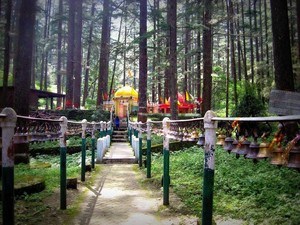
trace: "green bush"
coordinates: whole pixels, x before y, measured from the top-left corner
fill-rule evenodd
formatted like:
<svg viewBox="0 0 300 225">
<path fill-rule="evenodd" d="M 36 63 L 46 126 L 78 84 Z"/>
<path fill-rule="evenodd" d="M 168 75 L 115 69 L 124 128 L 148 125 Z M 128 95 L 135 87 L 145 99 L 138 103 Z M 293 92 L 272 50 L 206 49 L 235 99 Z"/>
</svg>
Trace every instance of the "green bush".
<svg viewBox="0 0 300 225">
<path fill-rule="evenodd" d="M 234 111 L 234 116 L 245 117 L 265 116 L 265 107 L 262 101 L 258 96 L 255 90 L 255 87 L 250 85 L 251 84 L 246 84 L 245 87 L 245 92 L 240 101 L 235 112 Z"/>
</svg>

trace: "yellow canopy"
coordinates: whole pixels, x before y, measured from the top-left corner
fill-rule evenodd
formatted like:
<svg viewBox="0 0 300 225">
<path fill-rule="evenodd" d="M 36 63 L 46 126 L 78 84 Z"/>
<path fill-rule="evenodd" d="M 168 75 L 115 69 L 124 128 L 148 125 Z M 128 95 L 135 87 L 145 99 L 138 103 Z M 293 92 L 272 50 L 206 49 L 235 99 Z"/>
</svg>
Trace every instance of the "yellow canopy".
<svg viewBox="0 0 300 225">
<path fill-rule="evenodd" d="M 129 86 L 125 86 L 119 89 L 115 92 L 114 97 L 115 99 L 122 98 L 133 98 L 131 99 L 137 100 L 138 98 L 138 92 L 133 88 Z"/>
</svg>

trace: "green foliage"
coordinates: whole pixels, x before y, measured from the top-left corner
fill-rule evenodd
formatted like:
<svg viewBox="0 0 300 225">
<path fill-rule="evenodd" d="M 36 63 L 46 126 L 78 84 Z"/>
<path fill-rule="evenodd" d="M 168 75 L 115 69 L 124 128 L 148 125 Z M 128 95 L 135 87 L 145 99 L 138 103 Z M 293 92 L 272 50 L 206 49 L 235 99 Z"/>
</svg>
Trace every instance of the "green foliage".
<svg viewBox="0 0 300 225">
<path fill-rule="evenodd" d="M 22 181 L 26 177 L 32 179 L 41 178 L 45 180 L 46 188 L 41 192 L 28 195 L 26 193 L 16 201 L 15 208 L 15 224 L 41 224 L 45 214 L 50 213 L 55 216 L 61 214 L 58 210 L 59 206 L 59 198 L 52 200 L 56 202 L 54 206 L 48 202 L 52 195 L 59 191 L 60 179 L 60 156 L 54 156 L 42 155 L 30 159 L 30 164 L 20 164 L 16 165 L 14 170 L 15 174 L 15 182 Z M 81 153 L 71 154 L 67 154 L 66 166 L 67 170 L 67 178 L 76 177 L 80 180 L 81 162 Z M 79 205 L 72 205 L 68 201 L 68 208 L 66 212 L 68 215 L 75 210 L 78 214 Z M 52 167 L 41 167 L 31 166 L 39 164 L 50 164 Z M 91 151 L 87 151 L 87 161 L 91 160 Z M 2 210 L 2 203 L 0 206 L 0 210 Z M 64 225 L 68 223 L 60 223 Z M 97 171 L 99 168 L 95 167 Z"/>
<path fill-rule="evenodd" d="M 94 110 L 92 115 L 91 116 L 91 120 L 99 122 L 102 121 L 109 121 L 110 119 L 110 112 L 102 109 L 100 108 L 96 109 L 98 110 Z"/>
<path fill-rule="evenodd" d="M 263 160 L 255 164 L 250 160 L 242 158 L 236 159 L 234 155 L 230 155 L 221 148 L 216 148 L 216 154 L 214 192 L 214 216 L 219 215 L 226 217 L 245 220 L 247 224 L 287 224 L 295 225 L 300 224 L 300 211 L 299 207 L 300 201 L 300 173 L 295 170 L 284 167 L 281 168 L 271 165 L 268 160 Z M 171 153 L 170 158 L 170 169 L 171 185 L 175 192 L 188 207 L 190 211 L 200 217 L 202 209 L 203 169 L 204 155 L 203 150 L 195 146 L 181 151 Z M 153 156 L 152 171 L 153 179 L 158 185 L 161 178 L 163 170 L 163 158 L 161 154 L 156 154 Z"/>
<path fill-rule="evenodd" d="M 239 103 L 235 112 L 234 111 L 234 116 L 240 116 L 249 117 L 254 116 L 252 117 L 259 116 L 264 116 L 265 114 L 265 108 L 263 103 L 256 93 L 255 88 L 256 87 L 249 85 L 251 84 L 246 84 L 245 87 L 245 92 L 242 97 Z"/>
<path fill-rule="evenodd" d="M 43 154 L 50 155 L 56 155 L 60 153 L 60 150 L 59 141 L 47 141 L 43 142 L 36 142 L 30 143 L 29 147 L 30 153 L 33 157 L 40 154 L 45 155 Z M 81 151 L 82 138 L 78 136 L 75 136 L 67 138 L 67 144 L 68 150 L 67 148 L 68 153 L 72 153 L 76 152 Z M 86 146 L 88 149 L 91 145 L 91 137 L 86 137 Z"/>
<path fill-rule="evenodd" d="M 8 86 L 12 86 L 13 84 L 13 75 L 10 73 L 8 77 Z M 3 86 L 3 70 L 0 70 L 0 86 Z M 3 68 L 2 66 L 1 68 Z"/>
</svg>

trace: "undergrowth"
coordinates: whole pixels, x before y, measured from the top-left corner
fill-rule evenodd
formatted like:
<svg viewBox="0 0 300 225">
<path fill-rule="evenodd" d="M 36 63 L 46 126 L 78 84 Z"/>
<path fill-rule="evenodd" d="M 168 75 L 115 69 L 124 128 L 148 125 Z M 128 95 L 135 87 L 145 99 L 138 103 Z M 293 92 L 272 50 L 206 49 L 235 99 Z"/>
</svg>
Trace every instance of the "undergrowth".
<svg viewBox="0 0 300 225">
<path fill-rule="evenodd" d="M 219 215 L 226 217 L 243 220 L 250 224 L 270 224 L 274 225 L 279 224 L 292 225 L 296 225 L 300 224 L 300 173 L 295 170 L 284 167 L 277 167 L 270 164 L 268 160 L 262 160 L 255 164 L 250 160 L 242 158 L 237 159 L 234 155 L 226 153 L 222 148 L 218 147 L 215 154 L 214 203 L 214 216 Z M 171 152 L 170 157 L 170 168 L 171 186 L 175 192 L 195 215 L 201 217 L 202 206 L 203 170 L 204 155 L 203 150 L 196 146 L 176 152 Z M 155 154 L 152 159 L 152 175 L 154 180 L 160 181 L 163 171 L 163 158 L 161 154 Z"/>
<path fill-rule="evenodd" d="M 45 188 L 42 192 L 31 194 L 30 195 L 25 193 L 21 196 L 17 196 L 17 200 L 15 203 L 15 224 L 47 224 L 44 220 L 46 214 L 50 214 L 50 218 L 53 217 L 53 222 L 52 220 L 47 223 L 50 225 L 55 223 L 61 224 L 65 224 L 63 219 L 58 216 L 70 216 L 67 218 L 71 218 L 78 213 L 80 203 L 80 196 L 76 197 L 79 198 L 71 205 L 67 201 L 67 210 L 63 211 L 59 210 L 60 205 L 60 201 L 59 197 L 53 200 L 54 206 L 47 203 L 48 199 L 53 195 L 59 191 L 60 181 L 60 156 L 46 155 L 40 155 L 30 159 L 30 164 L 20 164 L 16 165 L 14 170 L 15 174 L 15 184 L 19 182 L 23 182 L 27 179 L 34 179 L 37 177 L 41 178 L 45 180 Z M 80 181 L 81 163 L 81 152 L 79 153 L 67 154 L 66 166 L 67 170 L 67 178 L 72 178 L 77 177 Z M 91 158 L 91 151 L 86 151 L 86 160 L 87 164 L 91 164 L 89 162 Z M 92 182 L 91 180 L 86 180 L 86 184 Z M 0 211 L 2 211 L 2 204 L 0 204 Z M 52 165 L 44 167 L 43 165 L 48 165 L 48 164 Z"/>
</svg>

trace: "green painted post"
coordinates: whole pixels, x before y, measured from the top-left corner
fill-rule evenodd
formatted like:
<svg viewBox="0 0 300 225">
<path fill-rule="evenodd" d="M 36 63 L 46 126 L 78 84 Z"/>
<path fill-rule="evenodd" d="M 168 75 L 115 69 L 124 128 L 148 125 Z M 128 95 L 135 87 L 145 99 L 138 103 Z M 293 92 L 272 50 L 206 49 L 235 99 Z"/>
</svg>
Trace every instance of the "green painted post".
<svg viewBox="0 0 300 225">
<path fill-rule="evenodd" d="M 91 154 L 92 152 L 91 159 L 91 168 L 94 169 L 95 167 L 95 134 L 96 126 L 94 120 L 92 123 L 92 141 L 91 146 L 92 144 L 91 149 L 92 147 L 91 151 L 92 149 Z"/>
<path fill-rule="evenodd" d="M 82 151 L 81 159 L 82 157 L 81 162 L 81 181 L 85 181 L 86 164 L 85 160 L 86 162 L 86 137 L 85 133 L 87 125 L 87 121 L 88 120 L 84 119 L 82 121 L 82 146 L 81 153 Z"/>
<path fill-rule="evenodd" d="M 61 120 L 60 125 L 60 135 L 59 139 L 60 153 L 60 209 L 66 209 L 67 207 L 67 160 L 67 146 L 66 135 L 68 127 L 68 119 L 64 116 L 63 116 L 59 119 Z"/>
<path fill-rule="evenodd" d="M 141 161 L 143 160 L 142 153 L 142 122 L 139 122 L 138 125 L 138 129 L 139 133 L 138 131 L 139 145 L 139 161 L 138 159 L 139 163 L 139 166 L 141 169 L 142 165 L 143 162 Z"/>
<path fill-rule="evenodd" d="M 66 147 L 60 147 L 60 191 L 61 195 L 60 202 L 60 209 L 65 210 L 66 208 L 66 173 Z"/>
<path fill-rule="evenodd" d="M 163 131 L 164 135 L 163 152 L 163 205 L 169 205 L 169 187 L 170 183 L 169 168 L 169 141 L 168 132 L 167 121 L 170 119 L 168 118 L 164 118 L 163 121 Z"/>
<path fill-rule="evenodd" d="M 66 144 L 66 138 L 67 126 L 68 122 L 67 118 L 63 116 L 63 117 L 60 118 L 61 122 L 60 123 L 61 130 L 60 131 L 60 209 L 65 210 L 66 208 L 66 179 L 67 181 L 66 174 L 66 153 L 67 149 Z"/>
<path fill-rule="evenodd" d="M 150 125 L 151 121 L 152 120 L 148 119 L 147 124 L 147 178 L 151 178 L 151 123 Z"/>
<path fill-rule="evenodd" d="M 14 154 L 13 143 L 14 129 L 16 125 L 17 117 L 15 111 L 11 108 L 4 108 L 1 113 L 4 116 L 0 118 L 0 122 L 2 130 L 2 214 L 3 224 L 8 225 L 13 225 L 14 223 L 14 164 Z"/>
<path fill-rule="evenodd" d="M 214 177 L 214 164 L 215 158 L 214 154 L 215 150 L 216 135 L 217 123 L 216 121 L 212 121 L 212 118 L 216 116 L 213 111 L 208 110 L 204 117 L 205 140 L 205 149 L 204 147 L 205 152 L 204 165 L 203 186 L 203 190 L 202 221 L 202 225 L 212 225 L 213 200 Z"/>
</svg>

